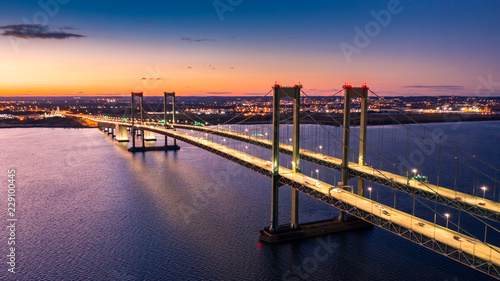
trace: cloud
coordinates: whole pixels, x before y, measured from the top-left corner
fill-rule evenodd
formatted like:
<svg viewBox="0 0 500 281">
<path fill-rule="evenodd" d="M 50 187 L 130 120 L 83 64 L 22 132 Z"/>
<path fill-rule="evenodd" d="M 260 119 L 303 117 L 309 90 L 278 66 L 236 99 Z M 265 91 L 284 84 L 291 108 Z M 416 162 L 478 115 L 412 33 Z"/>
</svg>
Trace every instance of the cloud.
<svg viewBox="0 0 500 281">
<path fill-rule="evenodd" d="M 23 38 L 46 39 L 61 39 L 76 38 L 87 37 L 83 35 L 64 32 L 63 30 L 68 30 L 73 28 L 67 27 L 58 28 L 59 31 L 50 30 L 48 26 L 43 25 L 27 24 L 20 24 L 18 25 L 12 25 L 0 26 L 0 30 L 5 31 L 0 35 L 5 36 L 9 36 Z"/>
<path fill-rule="evenodd" d="M 434 86 L 422 85 L 412 85 L 410 86 L 403 86 L 403 88 L 416 89 L 420 89 L 439 90 L 443 91 L 450 90 L 463 90 L 464 88 L 463 86 L 449 85 L 438 85 Z"/>
<path fill-rule="evenodd" d="M 190 66 L 186 67 L 189 69 L 192 69 L 192 67 Z"/>
<path fill-rule="evenodd" d="M 202 42 L 217 41 L 214 39 L 209 39 L 203 38 L 205 39 L 199 39 L 188 37 L 185 37 L 181 38 L 181 41 L 186 41 L 190 43 L 195 42 Z"/>
<path fill-rule="evenodd" d="M 153 24 L 154 22 L 153 21 L 145 20 L 138 20 L 139 23 L 146 24 Z"/>
<path fill-rule="evenodd" d="M 211 70 L 217 69 L 215 67 L 210 64 L 207 66 L 203 65 L 204 68 L 213 69 Z"/>
<path fill-rule="evenodd" d="M 144 77 L 140 79 L 145 80 L 164 80 L 164 78 L 153 78 L 149 77 L 149 78 Z"/>
</svg>

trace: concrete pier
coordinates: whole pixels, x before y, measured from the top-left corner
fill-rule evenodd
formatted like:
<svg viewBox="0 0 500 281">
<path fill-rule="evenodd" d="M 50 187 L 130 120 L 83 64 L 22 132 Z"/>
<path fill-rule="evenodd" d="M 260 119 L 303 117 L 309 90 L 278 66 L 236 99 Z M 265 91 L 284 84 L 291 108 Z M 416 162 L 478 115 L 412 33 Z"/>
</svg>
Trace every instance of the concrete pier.
<svg viewBox="0 0 500 281">
<path fill-rule="evenodd" d="M 129 141 L 128 136 L 127 129 L 129 129 L 125 126 L 120 125 L 116 124 L 115 126 L 116 138 L 115 136 L 116 141 L 121 142 L 127 142 Z"/>
<path fill-rule="evenodd" d="M 259 232 L 259 240 L 263 242 L 272 243 L 277 243 L 294 240 L 317 236 L 335 233 L 345 231 L 350 231 L 360 229 L 373 228 L 373 224 L 357 218 L 355 217 L 348 217 L 345 222 L 342 222 L 337 219 L 301 224 L 298 229 L 294 229 L 289 225 L 280 225 L 276 232 L 271 232 L 268 227 Z"/>
<path fill-rule="evenodd" d="M 128 148 L 128 151 L 131 152 L 138 152 L 157 151 L 175 151 L 180 150 L 180 147 L 177 145 L 168 145 L 166 146 L 160 146 L 142 147 L 132 147 Z"/>
<path fill-rule="evenodd" d="M 148 131 L 144 131 L 144 140 L 147 141 L 156 141 L 156 138 L 154 132 Z"/>
</svg>

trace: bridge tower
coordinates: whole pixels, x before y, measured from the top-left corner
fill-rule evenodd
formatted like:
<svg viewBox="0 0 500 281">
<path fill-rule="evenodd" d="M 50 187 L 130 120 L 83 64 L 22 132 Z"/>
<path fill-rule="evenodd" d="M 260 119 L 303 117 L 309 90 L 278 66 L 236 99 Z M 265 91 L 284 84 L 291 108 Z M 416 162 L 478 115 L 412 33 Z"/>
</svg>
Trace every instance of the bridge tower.
<svg viewBox="0 0 500 281">
<path fill-rule="evenodd" d="M 132 148 L 135 149 L 135 137 L 136 133 L 135 124 L 135 97 L 139 97 L 140 99 L 140 120 L 141 126 L 143 123 L 143 92 L 137 93 L 132 92 L 131 95 L 131 109 L 132 129 L 131 128 L 132 141 L 133 143 Z M 142 147 L 145 147 L 144 131 L 143 129 L 141 133 L 142 137 Z"/>
<path fill-rule="evenodd" d="M 172 107 L 172 121 L 175 126 L 175 92 L 170 93 L 164 92 L 164 119 L 165 123 L 164 124 L 166 130 L 167 128 L 167 99 L 168 97 L 172 97 L 172 103 L 171 101 Z M 167 137 L 165 134 L 165 146 L 167 146 Z M 177 146 L 175 137 L 174 139 L 174 147 L 176 147 Z M 175 130 L 175 128 L 173 125 L 173 130 Z"/>
<path fill-rule="evenodd" d="M 276 83 L 273 88 L 274 89 L 273 102 L 273 131 L 272 154 L 272 167 L 273 171 L 272 180 L 272 197 L 271 220 L 271 226 L 269 230 L 272 233 L 276 232 L 279 226 L 278 222 L 279 214 L 278 208 L 279 186 L 280 186 L 279 181 L 280 177 L 279 172 L 279 156 L 280 148 L 279 150 L 280 138 L 279 140 L 280 131 L 279 127 L 280 121 L 280 100 L 285 97 L 289 97 L 293 99 L 293 126 L 292 173 L 300 173 L 299 162 L 300 159 L 299 154 L 300 117 L 300 94 L 302 86 L 296 83 L 294 87 L 283 87 Z M 292 201 L 291 228 L 296 230 L 299 226 L 298 221 L 298 209 L 299 211 L 298 193 L 298 189 L 292 189 Z"/>
<path fill-rule="evenodd" d="M 279 229 L 278 199 L 281 176 L 279 172 L 279 155 L 280 149 L 279 145 L 280 101 L 283 97 L 290 97 L 293 101 L 293 120 L 292 165 L 292 173 L 301 173 L 299 164 L 300 120 L 300 95 L 302 86 L 297 84 L 293 87 L 283 87 L 277 84 L 272 88 L 274 89 L 273 104 L 273 128 L 272 151 L 272 195 L 271 218 L 271 226 L 259 232 L 259 240 L 270 243 L 278 243 L 284 241 L 334 233 L 336 232 L 367 227 L 372 227 L 370 224 L 358 219 L 352 218 L 347 219 L 346 214 L 343 212 L 338 220 L 330 220 L 306 223 L 302 224 L 299 230 L 299 204 L 298 195 L 300 187 L 292 188 L 292 203 L 291 222 L 289 227 L 285 226 Z M 350 111 L 350 102 L 346 105 Z M 345 177 L 344 183 L 347 183 L 348 177 Z M 353 95 L 349 89 L 348 95 Z M 348 161 L 347 153 L 344 158 Z M 348 126 L 346 131 L 350 131 Z M 349 176 L 348 171 L 345 175 Z"/>
<path fill-rule="evenodd" d="M 349 158 L 350 136 L 350 121 L 351 99 L 359 97 L 361 101 L 360 130 L 359 157 L 358 162 L 360 166 L 364 166 L 366 157 L 366 144 L 367 122 L 368 100 L 368 88 L 365 83 L 360 87 L 352 87 L 351 83 L 346 83 L 343 87 L 345 91 L 344 100 L 343 141 L 342 164 L 342 185 L 347 187 L 349 179 Z M 364 194 L 364 179 L 358 179 L 358 184 L 357 189 L 358 195 L 363 196 Z M 346 219 L 346 213 L 342 211 L 339 218 L 343 223 Z"/>
</svg>

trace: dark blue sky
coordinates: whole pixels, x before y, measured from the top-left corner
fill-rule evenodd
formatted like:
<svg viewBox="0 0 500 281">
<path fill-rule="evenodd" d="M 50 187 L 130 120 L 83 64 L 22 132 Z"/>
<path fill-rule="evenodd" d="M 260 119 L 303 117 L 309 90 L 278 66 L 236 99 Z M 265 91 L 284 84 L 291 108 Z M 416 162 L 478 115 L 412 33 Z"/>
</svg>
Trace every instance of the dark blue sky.
<svg viewBox="0 0 500 281">
<path fill-rule="evenodd" d="M 38 93 L 71 94 L 75 92 L 94 94 L 129 92 L 128 88 L 145 87 L 139 79 L 148 74 L 147 68 L 161 68 L 156 74 L 163 74 L 167 83 L 177 90 L 190 94 L 209 92 L 244 94 L 265 91 L 275 80 L 286 84 L 301 81 L 306 89 L 321 95 L 338 88 L 346 81 L 357 83 L 367 82 L 371 88 L 387 95 L 423 95 L 428 94 L 487 95 L 500 94 L 500 88 L 495 81 L 500 81 L 499 51 L 500 43 L 500 1 L 420 1 L 416 0 L 360 1 L 254 1 L 247 0 L 185 1 L 116 1 L 50 0 L 46 8 L 37 1 L 2 1 L 0 10 L 5 12 L 0 17 L 0 50 L 6 57 L 2 71 L 9 69 L 8 64 L 24 65 L 11 71 L 0 94 L 15 93 Z M 38 69 L 52 69 L 43 78 L 33 77 Z M 161 91 L 162 84 L 153 90 L 151 84 L 144 90 Z M 106 86 L 116 82 L 115 88 Z M 62 76 L 66 82 L 58 81 Z"/>
</svg>

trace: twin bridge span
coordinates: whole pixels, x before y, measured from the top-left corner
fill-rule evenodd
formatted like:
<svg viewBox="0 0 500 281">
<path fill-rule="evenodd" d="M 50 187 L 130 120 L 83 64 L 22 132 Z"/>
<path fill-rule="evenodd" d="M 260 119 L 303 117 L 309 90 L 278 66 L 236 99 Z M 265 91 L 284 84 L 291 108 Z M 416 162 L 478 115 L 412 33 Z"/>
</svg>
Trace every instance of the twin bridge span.
<svg viewBox="0 0 500 281">
<path fill-rule="evenodd" d="M 273 149 L 273 141 L 218 128 L 171 124 L 146 123 L 141 121 L 137 124 L 135 119 L 124 121 L 87 115 L 72 115 L 98 123 L 100 127 L 113 128 L 119 141 L 127 137 L 127 127 L 133 132 L 130 138 L 135 139 L 134 130 L 142 131 L 142 139 L 147 138 L 147 132 L 163 135 L 198 147 L 273 179 L 273 198 L 275 186 L 287 185 L 294 191 L 299 191 L 337 208 L 343 213 L 348 213 L 356 217 L 468 266 L 500 280 L 500 248 L 496 246 L 479 240 L 388 206 L 382 205 L 363 196 L 345 189 L 345 185 L 336 186 L 310 178 L 294 168 L 290 169 L 276 165 L 276 157 L 270 162 L 218 143 L 182 132 L 174 129 L 188 129 L 229 138 L 266 148 Z M 493 221 L 500 222 L 500 203 L 446 188 L 425 183 L 402 176 L 351 162 L 343 163 L 344 159 L 340 159 L 303 149 L 297 149 L 298 142 L 293 145 L 280 144 L 273 150 L 290 155 L 296 154 L 295 164 L 299 158 L 326 167 L 344 172 L 350 177 L 366 180 L 464 211 L 478 217 Z M 277 213 L 272 215 L 272 220 L 277 227 Z M 346 88 L 346 94 L 348 94 L 350 88 Z M 275 88 L 275 95 L 280 92 Z M 480 201 L 485 205 L 477 205 Z M 273 199 L 273 209 L 275 204 Z"/>
</svg>

